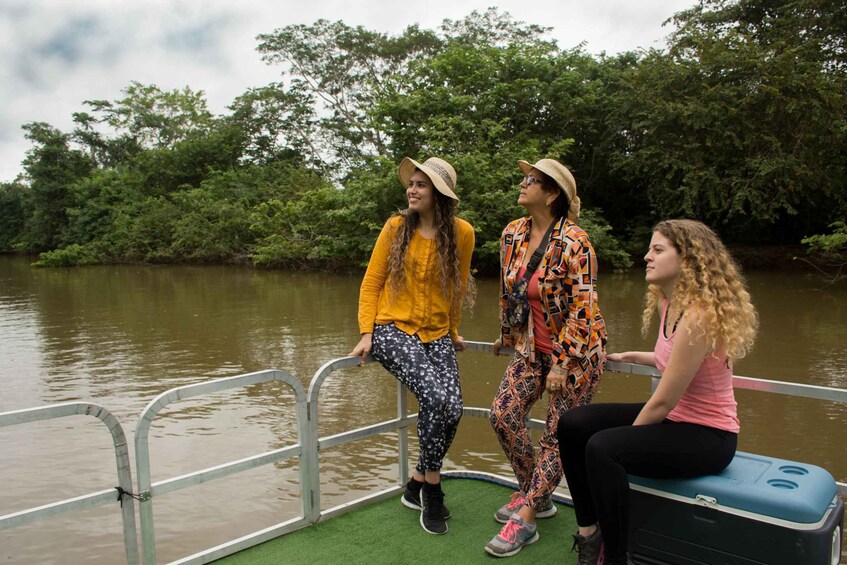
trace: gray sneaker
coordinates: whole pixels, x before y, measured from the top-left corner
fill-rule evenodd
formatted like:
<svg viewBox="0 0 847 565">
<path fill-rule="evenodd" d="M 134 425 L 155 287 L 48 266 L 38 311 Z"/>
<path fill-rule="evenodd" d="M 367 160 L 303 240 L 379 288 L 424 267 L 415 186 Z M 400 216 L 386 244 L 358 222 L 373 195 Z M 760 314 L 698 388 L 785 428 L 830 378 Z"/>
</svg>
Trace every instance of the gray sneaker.
<svg viewBox="0 0 847 565">
<path fill-rule="evenodd" d="M 517 554 L 525 545 L 529 545 L 538 541 L 539 537 L 537 530 L 537 526 L 533 524 L 529 524 L 516 515 L 513 515 L 500 531 L 485 547 L 486 552 L 496 557 L 508 557 Z"/>
<path fill-rule="evenodd" d="M 553 502 L 551 497 L 546 498 L 546 504 L 544 509 L 540 511 L 536 512 L 536 518 L 549 518 L 555 516 L 557 512 L 557 508 Z"/>
<path fill-rule="evenodd" d="M 509 502 L 504 505 L 495 512 L 495 520 L 500 523 L 504 524 L 508 523 L 512 515 L 520 509 L 524 505 L 526 501 L 523 494 L 519 491 L 513 493 Z"/>
<path fill-rule="evenodd" d="M 515 492 L 508 503 L 504 505 L 495 512 L 495 520 L 500 523 L 506 524 L 514 513 L 518 511 L 523 506 L 527 504 L 527 501 L 521 492 Z M 536 518 L 549 518 L 557 514 L 557 508 L 554 504 L 551 497 L 546 498 L 546 504 L 544 509 L 536 513 Z"/>
</svg>

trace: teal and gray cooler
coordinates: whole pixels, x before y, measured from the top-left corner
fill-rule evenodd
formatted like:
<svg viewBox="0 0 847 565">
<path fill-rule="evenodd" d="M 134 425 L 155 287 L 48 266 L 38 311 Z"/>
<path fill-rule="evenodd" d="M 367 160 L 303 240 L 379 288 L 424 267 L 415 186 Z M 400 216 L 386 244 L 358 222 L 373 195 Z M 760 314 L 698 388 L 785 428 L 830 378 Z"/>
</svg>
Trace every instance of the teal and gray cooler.
<svg viewBox="0 0 847 565">
<path fill-rule="evenodd" d="M 739 452 L 730 465 L 718 475 L 676 480 L 651 479 L 630 475 L 631 503 L 629 549 L 638 565 L 668 564 L 749 565 L 838 565 L 840 558 L 844 511 L 833 477 L 825 470 L 817 466 Z"/>
</svg>

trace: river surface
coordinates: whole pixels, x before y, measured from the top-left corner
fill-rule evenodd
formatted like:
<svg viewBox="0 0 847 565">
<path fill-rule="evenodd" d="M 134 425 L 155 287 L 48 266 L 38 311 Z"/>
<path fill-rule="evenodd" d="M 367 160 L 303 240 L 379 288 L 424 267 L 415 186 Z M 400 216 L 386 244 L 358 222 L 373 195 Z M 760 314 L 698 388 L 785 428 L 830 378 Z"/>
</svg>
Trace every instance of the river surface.
<svg viewBox="0 0 847 565">
<path fill-rule="evenodd" d="M 0 256 L 0 412 L 70 401 L 91 401 L 112 411 L 127 435 L 131 449 L 138 415 L 156 395 L 177 386 L 269 368 L 287 370 L 306 386 L 324 361 L 346 355 L 358 340 L 356 313 L 360 275 L 266 271 L 224 266 L 106 266 L 66 269 L 33 269 L 25 258 Z M 762 322 L 755 352 L 735 365 L 736 374 L 847 389 L 847 287 L 829 287 L 814 275 L 748 272 L 749 287 Z M 155 421 L 149 436 L 153 482 L 295 443 L 296 417 L 291 392 L 284 386 L 269 384 L 176 402 Z M 0 429 L 0 515 L 115 486 L 113 444 L 103 425 L 94 418 L 79 416 Z M 299 508 L 297 459 L 155 498 L 154 507 L 158 560 L 171 561 L 297 515 Z M 847 481 L 847 405 L 738 390 L 742 450 L 821 465 L 841 481 Z M 120 509 L 114 504 L 0 532 L 0 557 L 3 563 L 123 563 Z M 336 372 L 325 382 L 320 399 L 320 432 L 322 436 L 390 418 L 396 413 L 396 381 L 376 364 Z M 397 479 L 396 435 L 387 434 L 321 452 L 323 507 L 333 506 Z M 637 270 L 621 274 L 601 273 L 599 293 L 610 336 L 609 351 L 652 349 L 656 328 L 646 340 L 639 334 L 644 272 Z M 509 475 L 509 469 L 486 420 L 465 417 L 444 468 L 469 468 Z M 459 355 L 465 406 L 488 407 L 508 359 L 467 351 Z M 480 280 L 477 307 L 465 316 L 459 332 L 468 340 L 493 341 L 497 331 L 497 281 Z M 599 389 L 596 401 L 644 401 L 649 393 L 649 378 L 608 373 Z"/>
</svg>

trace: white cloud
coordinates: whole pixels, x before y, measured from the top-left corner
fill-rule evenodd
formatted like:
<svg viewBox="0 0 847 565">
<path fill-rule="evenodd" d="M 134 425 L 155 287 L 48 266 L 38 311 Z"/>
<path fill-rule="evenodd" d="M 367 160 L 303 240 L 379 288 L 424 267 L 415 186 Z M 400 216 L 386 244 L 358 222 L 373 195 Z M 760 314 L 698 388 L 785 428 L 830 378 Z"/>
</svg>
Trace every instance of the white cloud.
<svg viewBox="0 0 847 565">
<path fill-rule="evenodd" d="M 478 0 L 431 0 L 425 3 L 405 3 L 394 0 L 352 1 L 255 0 L 235 3 L 228 0 L 187 1 L 101 0 L 3 0 L 0 9 L 0 182 L 12 180 L 21 170 L 20 163 L 29 147 L 19 126 L 32 121 L 45 121 L 66 132 L 72 128 L 71 113 L 85 110 L 84 99 L 116 100 L 131 81 L 156 85 L 165 90 L 187 87 L 204 91 L 211 111 L 218 113 L 249 87 L 260 86 L 279 79 L 279 69 L 265 65 L 256 51 L 256 36 L 293 23 L 308 24 L 322 18 L 394 34 L 415 23 L 424 28 L 436 28 L 445 19 L 459 20 L 474 10 L 484 11 L 490 3 Z M 551 35 L 563 49 L 585 42 L 589 53 L 615 53 L 638 48 L 659 47 L 670 30 L 660 25 L 675 12 L 692 6 L 696 0 L 596 0 L 590 3 L 574 0 L 503 0 L 496 6 L 519 20 L 555 28 Z"/>
</svg>

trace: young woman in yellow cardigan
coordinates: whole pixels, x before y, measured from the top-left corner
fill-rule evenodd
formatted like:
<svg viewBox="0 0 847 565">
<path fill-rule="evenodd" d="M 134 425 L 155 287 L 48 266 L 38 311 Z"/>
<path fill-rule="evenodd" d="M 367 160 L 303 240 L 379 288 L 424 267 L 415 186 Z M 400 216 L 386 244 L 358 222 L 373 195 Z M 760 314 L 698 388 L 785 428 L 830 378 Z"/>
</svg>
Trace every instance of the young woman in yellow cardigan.
<svg viewBox="0 0 847 565">
<path fill-rule="evenodd" d="M 399 165 L 398 174 L 406 189 L 408 208 L 389 218 L 379 235 L 360 289 L 358 320 L 361 338 L 350 354 L 364 360 L 369 353 L 411 391 L 419 402 L 418 432 L 420 456 L 402 499 L 403 505 L 421 510 L 420 523 L 424 530 L 433 534 L 447 533 L 446 519 L 450 516 L 439 481 L 442 462 L 455 434 L 463 409 L 456 353 L 465 349 L 465 341 L 458 333 L 463 297 L 472 304 L 473 292 L 468 292 L 471 258 L 475 243 L 474 231 L 469 223 L 454 215 L 458 199 L 455 193 L 457 176 L 452 166 L 444 160 L 433 157 L 420 164 L 407 157 Z"/>
</svg>

